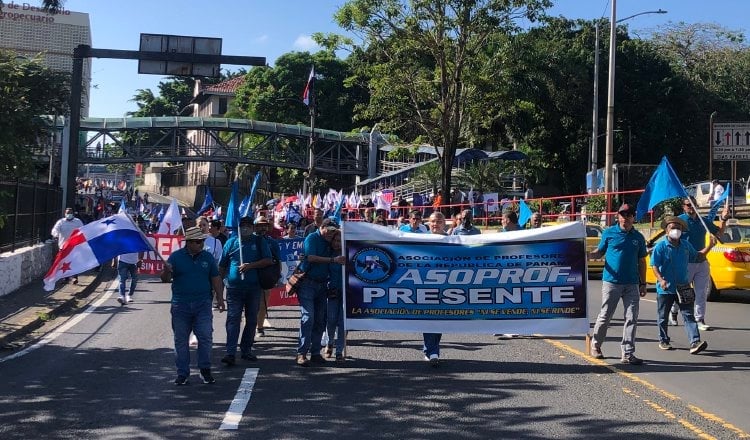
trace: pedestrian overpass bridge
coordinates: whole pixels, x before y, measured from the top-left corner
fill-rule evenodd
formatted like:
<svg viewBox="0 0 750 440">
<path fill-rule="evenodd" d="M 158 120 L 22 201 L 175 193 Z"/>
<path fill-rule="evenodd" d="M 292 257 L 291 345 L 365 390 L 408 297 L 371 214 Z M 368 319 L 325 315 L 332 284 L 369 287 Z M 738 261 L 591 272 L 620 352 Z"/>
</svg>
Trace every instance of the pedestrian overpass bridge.
<svg viewBox="0 0 750 440">
<path fill-rule="evenodd" d="M 371 150 L 369 133 L 349 133 L 315 129 L 311 153 L 310 149 L 311 129 L 306 126 L 240 119 L 187 117 L 133 117 L 129 118 L 81 118 L 79 134 L 82 146 L 79 150 L 78 162 L 82 164 L 111 164 L 165 162 L 222 162 L 291 168 L 346 175 L 368 176 L 369 155 L 376 155 L 377 146 Z"/>
</svg>

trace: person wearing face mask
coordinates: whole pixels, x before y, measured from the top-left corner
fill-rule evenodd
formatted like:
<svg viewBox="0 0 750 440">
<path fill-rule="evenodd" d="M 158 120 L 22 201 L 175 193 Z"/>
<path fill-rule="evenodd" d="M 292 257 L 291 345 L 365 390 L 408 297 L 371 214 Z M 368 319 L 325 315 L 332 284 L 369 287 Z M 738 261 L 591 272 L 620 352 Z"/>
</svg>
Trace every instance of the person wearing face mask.
<svg viewBox="0 0 750 440">
<path fill-rule="evenodd" d="M 65 211 L 64 217 L 58 220 L 53 227 L 51 231 L 51 235 L 58 240 L 58 247 L 61 249 L 74 230 L 83 226 L 83 223 L 80 219 L 76 218 L 72 208 L 68 207 Z M 65 278 L 65 282 L 72 280 L 73 284 L 78 284 L 78 276 L 74 276 L 69 278 Z"/>
<path fill-rule="evenodd" d="M 618 223 L 604 230 L 597 249 L 589 254 L 588 258 L 598 259 L 604 256 L 605 262 L 602 278 L 602 305 L 595 324 L 591 341 L 591 351 L 593 358 L 604 359 L 601 347 L 605 339 L 610 320 L 616 310 L 618 302 L 622 300 L 624 311 L 623 335 L 621 344 L 622 356 L 621 360 L 622 364 L 639 365 L 644 361 L 635 356 L 636 331 L 639 311 L 639 300 L 646 295 L 646 265 L 645 258 L 647 254 L 646 242 L 642 234 L 633 227 L 635 212 L 635 206 L 625 202 L 618 210 Z"/>
<path fill-rule="evenodd" d="M 236 353 L 242 318 L 244 312 L 245 324 L 239 345 L 242 360 L 256 361 L 257 357 L 252 351 L 257 322 L 257 318 L 262 292 L 258 279 L 257 269 L 273 264 L 272 255 L 267 240 L 255 240 L 253 236 L 253 219 L 245 216 L 240 220 L 239 229 L 240 239 L 235 235 L 229 238 L 223 249 L 222 257 L 219 263 L 219 272 L 223 279 L 226 287 L 226 301 L 227 313 L 225 326 L 227 335 L 226 348 L 226 354 L 220 361 L 229 367 L 234 365 L 236 361 Z"/>
<path fill-rule="evenodd" d="M 660 337 L 659 348 L 663 350 L 672 350 L 668 330 L 668 315 L 672 306 L 677 300 L 677 287 L 689 284 L 688 268 L 689 261 L 694 261 L 697 256 L 706 254 L 712 245 L 706 247 L 697 252 L 692 244 L 683 235 L 684 231 L 688 229 L 688 225 L 681 217 L 667 217 L 662 222 L 661 226 L 665 231 L 667 238 L 659 241 L 654 247 L 651 257 L 651 265 L 657 280 L 657 322 Z M 704 350 L 708 345 L 706 341 L 701 341 L 699 330 L 695 317 L 692 302 L 678 304 L 683 317 L 685 330 L 690 341 L 690 354 L 697 354 Z"/>
</svg>

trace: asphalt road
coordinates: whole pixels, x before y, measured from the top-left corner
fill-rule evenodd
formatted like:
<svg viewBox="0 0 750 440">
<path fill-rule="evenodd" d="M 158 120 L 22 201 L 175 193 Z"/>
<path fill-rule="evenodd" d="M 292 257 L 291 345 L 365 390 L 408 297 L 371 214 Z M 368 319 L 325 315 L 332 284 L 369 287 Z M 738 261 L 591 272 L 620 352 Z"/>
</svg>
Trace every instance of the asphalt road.
<svg viewBox="0 0 750 440">
<path fill-rule="evenodd" d="M 338 438 L 478 439 L 623 438 L 633 435 L 646 439 L 739 438 L 750 433 L 747 360 L 750 345 L 746 318 L 750 300 L 738 294 L 725 294 L 723 303 L 710 303 L 708 321 L 718 328 L 704 335 L 710 346 L 704 355 L 689 356 L 684 332 L 678 327 L 670 328 L 677 351 L 661 352 L 657 346 L 653 292 L 642 302 L 637 354 L 647 360 L 645 366 L 618 366 L 621 321 L 615 320 L 605 347 L 605 362 L 583 356 L 584 339 L 501 338 L 485 335 L 443 335 L 442 365 L 435 370 L 421 359 L 421 334 L 350 332 L 347 362 L 306 369 L 293 365 L 299 312 L 294 308 L 271 309 L 270 321 L 274 327 L 256 345 L 259 362 L 241 361 L 232 369 L 219 366 L 225 339 L 224 314 L 215 313 L 213 359 L 217 384 L 204 386 L 194 374 L 190 385 L 176 388 L 169 317 L 169 286 L 150 279 L 141 282 L 133 303 L 122 308 L 106 289 L 87 311 L 64 323 L 38 345 L 14 358 L 0 358 L 0 433 L 3 438 L 201 438 L 308 439 L 332 435 Z M 589 281 L 589 316 L 593 321 L 599 306 L 599 281 Z M 240 419 L 226 416 L 234 398 L 250 397 Z M 236 430 L 219 430 L 226 420 L 238 422 Z M 243 383 L 247 392 L 236 396 Z"/>
</svg>

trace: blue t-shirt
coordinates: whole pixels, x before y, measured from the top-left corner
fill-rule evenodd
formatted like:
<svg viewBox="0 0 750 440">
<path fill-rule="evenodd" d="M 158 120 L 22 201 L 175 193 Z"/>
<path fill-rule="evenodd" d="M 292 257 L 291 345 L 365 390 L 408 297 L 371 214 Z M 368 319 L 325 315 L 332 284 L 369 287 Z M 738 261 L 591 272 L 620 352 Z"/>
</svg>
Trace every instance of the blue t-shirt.
<svg viewBox="0 0 750 440">
<path fill-rule="evenodd" d="M 422 233 L 423 231 L 418 225 L 416 230 L 412 229 L 410 224 L 405 224 L 399 227 L 400 232 L 401 231 L 415 233 Z"/>
<path fill-rule="evenodd" d="M 679 240 L 679 245 L 674 245 L 666 238 L 657 242 L 652 252 L 650 262 L 652 267 L 656 266 L 662 276 L 668 283 L 666 291 L 661 287 L 660 282 L 656 282 L 657 294 L 676 294 L 676 288 L 678 284 L 686 284 L 689 282 L 688 275 L 688 262 L 694 260 L 697 252 L 693 246 L 687 240 L 683 239 Z"/>
<path fill-rule="evenodd" d="M 678 216 L 678 217 L 686 221 L 689 230 L 683 232 L 681 239 L 688 240 L 695 250 L 702 250 L 706 245 L 706 229 L 701 222 L 700 218 L 697 215 L 694 220 L 687 214 L 684 213 Z M 709 230 L 713 234 L 718 233 L 719 229 L 713 222 L 703 218 Z"/>
<path fill-rule="evenodd" d="M 228 270 L 225 280 L 227 287 L 236 288 L 251 287 L 256 288 L 260 288 L 256 269 L 246 271 L 243 279 L 239 271 L 240 263 L 239 241 L 237 235 L 234 235 L 227 240 L 224 246 L 222 256 L 218 266 Z M 266 258 L 272 258 L 272 254 L 267 241 L 262 239 L 260 241 L 261 248 L 258 249 L 256 235 L 254 235 L 242 240 L 242 261 L 245 263 L 251 263 Z"/>
<path fill-rule="evenodd" d="M 452 235 L 477 235 L 481 234 L 481 231 L 473 225 L 469 228 L 465 228 L 464 225 L 460 225 L 452 231 Z"/>
<path fill-rule="evenodd" d="M 617 224 L 604 230 L 597 250 L 602 251 L 605 259 L 602 280 L 615 284 L 639 284 L 640 280 L 638 265 L 639 260 L 646 257 L 647 252 L 645 239 L 641 233 L 634 228 L 629 231 L 625 231 Z"/>
<path fill-rule="evenodd" d="M 323 257 L 334 257 L 332 249 L 327 241 L 320 233 L 319 229 L 306 237 L 304 241 L 304 252 L 305 256 L 312 255 Z M 328 280 L 329 276 L 329 263 L 312 263 L 305 259 L 300 263 L 301 270 L 306 273 L 306 277 L 314 281 L 321 282 Z"/>
<path fill-rule="evenodd" d="M 218 275 L 218 270 L 213 256 L 208 252 L 202 251 L 194 256 L 190 255 L 184 247 L 172 253 L 166 261 L 172 266 L 172 303 L 177 303 L 192 302 L 204 300 L 210 300 L 212 296 L 212 288 L 211 279 Z"/>
</svg>

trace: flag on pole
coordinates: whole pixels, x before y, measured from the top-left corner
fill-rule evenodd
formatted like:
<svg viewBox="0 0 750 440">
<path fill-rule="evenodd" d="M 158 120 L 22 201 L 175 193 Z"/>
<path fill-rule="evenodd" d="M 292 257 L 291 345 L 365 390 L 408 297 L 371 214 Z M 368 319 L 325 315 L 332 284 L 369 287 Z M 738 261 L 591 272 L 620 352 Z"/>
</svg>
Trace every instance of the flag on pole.
<svg viewBox="0 0 750 440">
<path fill-rule="evenodd" d="M 312 66 L 309 76 L 308 80 L 305 86 L 302 97 L 303 102 L 308 106 L 314 106 L 314 87 L 315 75 L 314 66 Z"/>
<path fill-rule="evenodd" d="M 732 183 L 728 182 L 726 188 L 727 188 L 722 194 L 712 205 L 706 217 L 706 220 L 713 221 L 717 215 L 719 210 L 724 203 L 728 196 L 731 190 L 731 184 Z"/>
<path fill-rule="evenodd" d="M 347 196 L 342 194 L 338 201 L 332 217 L 335 222 L 339 224 L 341 223 L 341 219 L 342 209 L 347 199 Z"/>
<path fill-rule="evenodd" d="M 124 196 L 121 200 L 120 206 L 118 212 L 118 214 L 123 213 L 127 213 L 127 209 L 125 203 L 125 201 Z"/>
<path fill-rule="evenodd" d="M 108 262 L 118 255 L 152 249 L 143 235 L 125 214 L 119 213 L 112 216 L 95 221 L 75 230 L 59 251 L 52 265 L 44 278 L 44 290 L 49 291 L 54 290 L 56 280 L 76 275 Z"/>
<path fill-rule="evenodd" d="M 666 156 L 664 156 L 648 183 L 641 197 L 638 202 L 636 212 L 636 220 L 640 219 L 657 204 L 665 200 L 677 197 L 687 197 L 687 193 L 673 169 Z"/>
<path fill-rule="evenodd" d="M 532 215 L 531 210 L 525 201 L 522 198 L 519 202 L 519 225 L 523 228 L 530 219 Z"/>
<path fill-rule="evenodd" d="M 172 199 L 170 205 L 165 212 L 160 224 L 159 228 L 158 233 L 163 234 L 172 234 L 179 229 L 182 225 L 182 219 L 179 208 L 177 204 L 176 199 Z"/>
<path fill-rule="evenodd" d="M 260 181 L 261 176 L 261 172 L 259 170 L 255 176 L 252 184 L 250 192 L 247 198 L 247 204 L 244 211 L 240 210 L 240 217 L 253 217 L 253 211 L 252 207 L 254 200 L 255 195 Z"/>
<path fill-rule="evenodd" d="M 206 191 L 204 201 L 200 208 L 197 212 L 198 215 L 201 215 L 208 210 L 208 209 L 213 208 L 214 202 L 209 186 L 206 186 Z"/>
<path fill-rule="evenodd" d="M 239 227 L 240 214 L 239 209 L 238 200 L 238 183 L 236 179 L 232 184 L 230 198 L 228 204 L 226 215 L 225 227 L 235 229 Z"/>
</svg>

